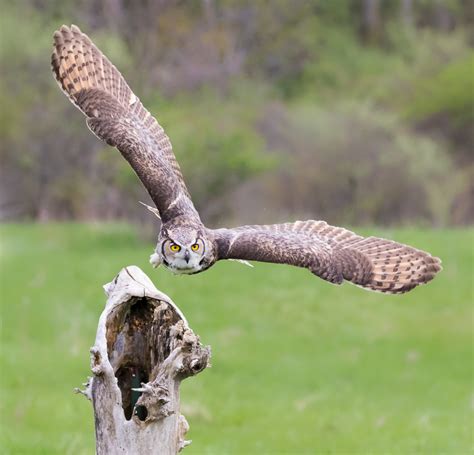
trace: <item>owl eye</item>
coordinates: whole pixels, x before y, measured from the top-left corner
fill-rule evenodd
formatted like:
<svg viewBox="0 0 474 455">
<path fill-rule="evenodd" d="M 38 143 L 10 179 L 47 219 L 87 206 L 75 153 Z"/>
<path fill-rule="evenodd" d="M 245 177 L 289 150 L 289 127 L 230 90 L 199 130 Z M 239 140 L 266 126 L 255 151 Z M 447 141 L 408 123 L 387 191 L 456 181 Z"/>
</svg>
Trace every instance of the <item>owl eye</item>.
<svg viewBox="0 0 474 455">
<path fill-rule="evenodd" d="M 198 251 L 199 249 L 199 244 L 197 243 L 193 244 L 191 247 L 192 251 Z"/>
<path fill-rule="evenodd" d="M 176 244 L 172 244 L 170 247 L 171 251 L 175 252 L 179 252 L 181 248 L 180 246 Z"/>
</svg>

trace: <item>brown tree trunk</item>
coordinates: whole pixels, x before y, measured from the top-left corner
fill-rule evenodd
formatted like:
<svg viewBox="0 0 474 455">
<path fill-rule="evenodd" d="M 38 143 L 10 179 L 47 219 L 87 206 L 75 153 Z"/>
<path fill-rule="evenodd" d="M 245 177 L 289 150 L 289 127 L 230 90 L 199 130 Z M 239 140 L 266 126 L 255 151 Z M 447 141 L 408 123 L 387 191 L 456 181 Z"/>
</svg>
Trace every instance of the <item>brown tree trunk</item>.
<svg viewBox="0 0 474 455">
<path fill-rule="evenodd" d="M 446 5 L 446 2 L 443 0 L 436 0 L 434 6 L 435 22 L 435 26 L 439 29 L 443 31 L 449 31 L 453 26 L 452 17 L 449 10 Z"/>
<path fill-rule="evenodd" d="M 184 437 L 189 427 L 184 416 L 180 414 L 179 386 L 181 381 L 202 371 L 209 365 L 210 347 L 204 347 L 190 328 L 184 316 L 169 297 L 157 290 L 150 280 L 138 267 L 130 266 L 123 269 L 112 282 L 104 286 L 108 299 L 99 321 L 95 343 L 91 350 L 91 367 L 93 375 L 82 392 L 92 401 L 95 419 L 96 451 L 98 455 L 129 454 L 175 454 L 188 444 Z"/>
<path fill-rule="evenodd" d="M 363 36 L 366 41 L 371 44 L 378 44 L 380 37 L 381 26 L 380 9 L 380 0 L 363 0 L 362 5 L 362 30 Z"/>
</svg>

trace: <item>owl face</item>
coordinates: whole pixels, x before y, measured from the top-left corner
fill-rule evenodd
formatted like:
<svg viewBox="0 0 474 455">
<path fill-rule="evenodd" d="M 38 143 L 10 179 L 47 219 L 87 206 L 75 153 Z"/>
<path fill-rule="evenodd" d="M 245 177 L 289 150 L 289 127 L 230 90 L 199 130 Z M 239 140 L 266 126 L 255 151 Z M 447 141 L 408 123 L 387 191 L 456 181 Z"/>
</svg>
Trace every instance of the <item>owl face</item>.
<svg viewBox="0 0 474 455">
<path fill-rule="evenodd" d="M 192 230 L 193 231 L 175 233 L 166 231 L 161 234 L 154 256 L 153 254 L 150 262 L 159 262 L 175 274 L 194 274 L 207 269 L 210 265 L 209 253 L 210 251 L 209 244 L 205 237 L 202 233 Z"/>
</svg>

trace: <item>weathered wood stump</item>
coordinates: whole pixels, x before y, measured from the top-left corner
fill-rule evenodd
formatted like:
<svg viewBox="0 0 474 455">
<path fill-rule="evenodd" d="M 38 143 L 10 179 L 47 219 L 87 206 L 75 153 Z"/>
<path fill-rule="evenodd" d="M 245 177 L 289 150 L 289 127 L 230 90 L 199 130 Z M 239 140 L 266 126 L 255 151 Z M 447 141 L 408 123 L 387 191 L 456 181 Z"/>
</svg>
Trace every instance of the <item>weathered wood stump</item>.
<svg viewBox="0 0 474 455">
<path fill-rule="evenodd" d="M 137 266 L 130 266 L 123 269 L 112 282 L 104 286 L 108 299 L 104 310 L 99 320 L 95 344 L 91 349 L 91 369 L 93 374 L 82 393 L 92 401 L 95 419 L 96 451 L 98 455 L 131 454 L 175 454 L 189 443 L 184 438 L 189 427 L 185 418 L 179 411 L 179 387 L 181 381 L 202 371 L 209 365 L 210 348 L 202 346 L 198 338 L 189 327 L 185 317 L 169 297 L 157 290 L 148 277 Z"/>
</svg>

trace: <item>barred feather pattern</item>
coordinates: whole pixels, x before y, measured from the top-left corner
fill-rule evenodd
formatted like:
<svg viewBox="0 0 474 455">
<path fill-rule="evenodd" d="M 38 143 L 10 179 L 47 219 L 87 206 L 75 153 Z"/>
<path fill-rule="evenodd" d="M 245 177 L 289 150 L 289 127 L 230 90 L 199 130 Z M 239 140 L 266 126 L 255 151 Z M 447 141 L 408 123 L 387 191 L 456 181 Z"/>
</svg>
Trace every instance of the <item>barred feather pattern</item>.
<svg viewBox="0 0 474 455">
<path fill-rule="evenodd" d="M 254 260 L 287 264 L 307 268 L 316 275 L 335 284 L 340 284 L 345 280 L 364 288 L 384 293 L 399 294 L 404 293 L 419 285 L 429 282 L 441 269 L 441 261 L 428 253 L 400 243 L 375 237 L 362 237 L 346 229 L 329 225 L 323 221 L 308 220 L 282 224 L 245 226 L 232 229 L 215 230 L 219 259 L 229 259 Z"/>
<path fill-rule="evenodd" d="M 93 133 L 110 145 L 117 147 L 139 177 L 155 203 L 162 221 L 157 252 L 161 251 L 160 244 L 170 232 L 177 238 L 185 232 L 196 232 L 206 245 L 206 252 L 194 274 L 205 270 L 220 259 L 252 260 L 285 264 L 306 268 L 316 275 L 334 284 L 340 284 L 345 280 L 367 289 L 388 293 L 403 293 L 430 281 L 441 269 L 440 260 L 427 253 L 399 243 L 374 237 L 365 238 L 343 228 L 330 226 L 323 221 L 299 221 L 291 223 L 212 230 L 204 227 L 191 200 L 167 135 L 157 121 L 144 107 L 115 67 L 80 29 L 73 25 L 71 27 L 63 26 L 55 32 L 52 57 L 52 69 L 59 86 L 68 97 L 87 117 L 86 122 Z"/>
<path fill-rule="evenodd" d="M 60 87 L 72 102 L 86 115 L 89 128 L 100 138 L 112 146 L 116 146 L 132 166 L 153 199 L 164 220 L 185 214 L 194 218 L 200 218 L 192 203 L 179 166 L 173 153 L 170 140 L 154 117 L 148 112 L 117 69 L 77 26 L 68 27 L 63 25 L 54 35 L 53 53 L 51 61 L 53 73 Z"/>
</svg>

